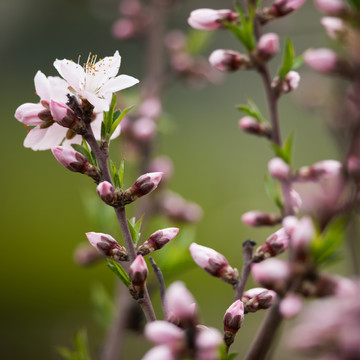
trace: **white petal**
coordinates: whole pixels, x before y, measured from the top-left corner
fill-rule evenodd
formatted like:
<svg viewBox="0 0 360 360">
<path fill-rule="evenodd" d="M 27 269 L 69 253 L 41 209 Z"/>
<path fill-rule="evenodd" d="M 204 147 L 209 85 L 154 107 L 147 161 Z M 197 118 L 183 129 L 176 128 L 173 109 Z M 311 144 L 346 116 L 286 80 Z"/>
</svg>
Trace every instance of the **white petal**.
<svg viewBox="0 0 360 360">
<path fill-rule="evenodd" d="M 63 127 L 56 124 L 53 124 L 53 125 L 46 129 L 47 130 L 45 135 L 41 141 L 38 145 L 38 150 L 47 150 L 51 148 L 60 144 L 64 138 L 68 129 Z"/>
<path fill-rule="evenodd" d="M 74 90 L 80 93 L 84 87 L 85 78 L 85 74 L 84 70 L 82 66 L 71 61 L 66 59 L 60 60 L 56 59 L 54 63 L 54 66 L 62 77 L 63 77 Z"/>
<path fill-rule="evenodd" d="M 103 86 L 99 92 L 99 94 L 103 94 L 112 93 L 119 91 L 132 86 L 138 83 L 140 81 L 139 80 L 133 77 L 126 75 L 119 75 L 118 77 L 111 79 Z"/>
<path fill-rule="evenodd" d="M 39 150 L 38 147 L 38 145 L 46 134 L 46 129 L 41 129 L 38 127 L 36 127 L 29 132 L 24 141 L 24 146 L 28 148 L 32 148 L 34 150 Z"/>
<path fill-rule="evenodd" d="M 104 99 L 105 98 L 101 98 L 91 92 L 87 91 L 84 91 L 82 95 L 85 98 L 94 106 L 94 110 L 95 112 L 99 112 L 108 111 L 109 109 L 111 98 L 108 97 Z"/>
<path fill-rule="evenodd" d="M 35 76 L 34 80 L 36 92 L 41 99 L 50 102 L 50 86 L 47 77 L 40 71 L 38 71 Z"/>
<path fill-rule="evenodd" d="M 71 148 L 71 144 L 76 144 L 80 145 L 82 142 L 82 136 L 78 135 L 77 134 L 74 138 L 70 139 L 71 140 L 66 139 L 63 141 L 62 146 L 67 148 Z"/>
<path fill-rule="evenodd" d="M 116 51 L 113 57 L 106 57 L 100 61 L 99 61 L 94 65 L 94 69 L 100 73 L 102 73 L 106 72 L 107 78 L 112 78 L 116 76 L 119 70 L 121 62 L 121 58 L 118 51 Z"/>
<path fill-rule="evenodd" d="M 59 77 L 53 77 L 49 76 L 48 79 L 50 85 L 51 95 L 51 99 L 62 103 L 67 103 L 68 99 L 66 95 L 70 93 L 69 89 L 69 84 L 63 79 Z"/>
<path fill-rule="evenodd" d="M 44 107 L 40 104 L 29 103 L 25 103 L 17 108 L 15 114 L 15 118 L 19 121 L 26 125 L 33 126 L 40 125 L 44 122 L 38 117 L 38 113 L 44 110 Z"/>
</svg>

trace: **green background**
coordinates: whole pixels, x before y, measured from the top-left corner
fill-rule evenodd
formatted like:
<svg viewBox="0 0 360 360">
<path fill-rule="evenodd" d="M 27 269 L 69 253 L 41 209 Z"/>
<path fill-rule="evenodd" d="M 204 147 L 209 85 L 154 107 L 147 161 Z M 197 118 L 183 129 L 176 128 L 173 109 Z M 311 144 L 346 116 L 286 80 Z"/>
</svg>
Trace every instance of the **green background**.
<svg viewBox="0 0 360 360">
<path fill-rule="evenodd" d="M 67 171 L 55 161 L 50 151 L 36 152 L 21 146 L 27 130 L 12 117 L 16 108 L 24 102 L 37 102 L 33 82 L 34 75 L 40 69 L 47 75 L 57 75 L 52 65 L 54 59 L 85 57 L 89 50 L 102 56 L 112 55 L 117 48 L 122 56 L 121 72 L 143 79 L 144 50 L 142 42 L 119 42 L 110 36 L 111 25 L 118 17 L 117 12 L 118 2 L 114 0 L 2 0 L 0 4 L 1 140 L 1 239 L 0 357 L 4 359 L 60 359 L 55 350 L 58 345 L 71 346 L 72 335 L 82 327 L 87 327 L 93 355 L 99 350 L 104 336 L 103 329 L 94 320 L 90 298 L 90 289 L 94 283 L 102 283 L 111 293 L 114 280 L 112 273 L 103 265 L 83 269 L 73 263 L 72 254 L 77 244 L 85 240 L 85 232 L 98 230 L 87 216 L 83 204 L 83 196 L 96 189 L 89 179 Z M 266 141 L 246 135 L 238 129 L 237 122 L 241 115 L 235 108 L 235 104 L 244 103 L 246 96 L 250 96 L 266 115 L 263 89 L 259 79 L 254 72 L 238 72 L 224 77 L 223 83 L 199 89 L 190 89 L 183 84 L 176 84 L 165 92 L 164 107 L 175 125 L 172 132 L 162 138 L 159 152 L 172 157 L 175 167 L 175 175 L 171 184 L 171 189 L 200 204 L 205 214 L 196 229 L 196 243 L 215 248 L 225 255 L 233 266 L 240 268 L 242 242 L 249 237 L 261 244 L 273 229 L 251 229 L 240 223 L 241 214 L 251 209 L 276 210 L 265 194 L 263 183 L 267 162 L 272 157 L 269 145 Z M 316 109 L 325 88 L 329 90 L 328 80 L 303 68 L 301 72 L 303 80 L 296 95 L 288 95 L 280 101 L 281 124 L 283 137 L 295 130 L 294 163 L 299 166 L 338 156 L 320 112 Z M 177 277 L 184 280 L 198 302 L 203 323 L 221 329 L 224 311 L 231 304 L 233 293 L 228 285 L 210 277 L 202 270 L 195 267 Z M 309 48 L 329 43 L 319 24 L 320 15 L 309 1 L 299 12 L 266 27 L 268 31 L 279 32 L 282 46 L 286 36 L 292 37 L 298 54 Z M 187 29 L 186 19 L 191 10 L 202 7 L 231 8 L 232 1 L 197 1 L 179 2 L 171 16 L 169 27 Z M 243 355 L 256 329 L 257 322 L 264 314 L 248 315 L 232 349 Z M 140 347 L 136 336 L 128 336 L 125 359 L 139 359 L 150 345 L 145 339 Z M 220 31 L 214 34 L 214 41 L 206 51 L 206 56 L 215 48 L 239 48 L 230 34 Z M 274 359 L 290 358 L 282 344 Z M 311 99 L 314 106 L 305 110 L 301 103 L 304 98 Z M 276 69 L 279 57 L 271 61 L 272 70 Z M 313 84 L 309 94 L 307 82 Z M 126 178 L 127 185 L 131 183 L 132 178 Z"/>
</svg>

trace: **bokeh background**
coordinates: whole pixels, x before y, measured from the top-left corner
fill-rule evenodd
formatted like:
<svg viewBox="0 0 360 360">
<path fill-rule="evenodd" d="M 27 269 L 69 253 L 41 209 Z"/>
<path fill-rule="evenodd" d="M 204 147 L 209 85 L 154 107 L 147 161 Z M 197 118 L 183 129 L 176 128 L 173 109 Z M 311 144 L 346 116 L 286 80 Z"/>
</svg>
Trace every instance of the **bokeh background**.
<svg viewBox="0 0 360 360">
<path fill-rule="evenodd" d="M 72 254 L 77 244 L 85 240 L 85 231 L 101 231 L 92 221 L 84 205 L 84 198 L 96 189 L 89 179 L 67 171 L 55 161 L 50 151 L 35 152 L 22 146 L 27 131 L 13 116 L 16 108 L 24 102 L 37 102 L 33 84 L 34 75 L 40 69 L 47 75 L 57 75 L 52 63 L 57 58 L 77 59 L 79 53 L 86 57 L 89 51 L 105 56 L 113 54 L 117 48 L 122 56 L 121 72 L 142 79 L 145 58 L 143 44 L 136 41 L 121 42 L 111 37 L 111 26 L 118 17 L 118 0 L 1 0 L 0 6 L 1 140 L 1 231 L 0 359 L 60 359 L 56 346 L 72 346 L 72 335 L 81 328 L 87 329 L 94 360 L 102 343 L 104 331 L 94 318 L 90 296 L 92 287 L 100 282 L 111 294 L 115 278 L 103 264 L 85 269 L 74 264 Z M 171 189 L 200 204 L 204 212 L 203 220 L 193 230 L 196 242 L 214 248 L 223 253 L 234 266 L 240 267 L 242 242 L 249 237 L 261 244 L 273 229 L 251 229 L 240 223 L 241 214 L 251 209 L 276 210 L 264 192 L 263 179 L 271 152 L 268 142 L 244 134 L 238 128 L 237 122 L 240 116 L 234 105 L 245 102 L 246 96 L 251 97 L 266 115 L 263 90 L 257 74 L 250 72 L 240 72 L 225 76 L 221 84 L 191 90 L 181 82 L 166 90 L 164 107 L 173 124 L 169 133 L 160 140 L 159 152 L 172 158 L 175 168 Z M 324 77 L 314 75 L 304 67 L 300 70 L 303 80 L 296 94 L 284 97 L 280 103 L 282 132 L 284 137 L 293 129 L 295 133 L 294 166 L 309 164 L 322 159 L 340 158 L 317 105 L 322 101 L 322 92 L 336 86 Z M 194 266 L 177 277 L 185 282 L 199 303 L 203 323 L 221 329 L 223 315 L 233 296 L 231 288 Z M 286 36 L 292 37 L 298 55 L 308 48 L 329 44 L 319 23 L 320 15 L 309 0 L 299 12 L 268 26 L 267 30 L 279 32 L 283 46 Z M 169 27 L 187 30 L 186 18 L 191 10 L 202 7 L 232 8 L 232 1 L 179 1 L 171 15 Z M 232 350 L 244 355 L 263 313 L 248 316 Z M 151 344 L 130 334 L 126 340 L 126 359 L 139 359 Z M 205 52 L 206 57 L 215 48 L 239 48 L 229 33 L 218 31 L 213 38 L 213 42 Z M 279 339 L 280 347 L 274 354 L 274 359 L 296 358 L 287 352 L 285 341 Z M 345 261 L 335 269 L 346 274 L 349 270 Z M 311 98 L 312 106 L 304 107 L 304 100 Z M 280 58 L 275 58 L 271 63 L 274 71 Z M 126 181 L 131 184 L 130 174 Z"/>
</svg>

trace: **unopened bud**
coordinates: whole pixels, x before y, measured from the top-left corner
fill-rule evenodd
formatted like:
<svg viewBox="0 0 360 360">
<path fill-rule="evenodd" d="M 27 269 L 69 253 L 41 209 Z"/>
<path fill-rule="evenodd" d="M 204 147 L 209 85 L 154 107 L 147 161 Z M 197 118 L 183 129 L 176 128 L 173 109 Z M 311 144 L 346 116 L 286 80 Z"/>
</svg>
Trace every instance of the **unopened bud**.
<svg viewBox="0 0 360 360">
<path fill-rule="evenodd" d="M 97 187 L 97 192 L 99 196 L 106 204 L 110 204 L 114 201 L 115 197 L 115 195 L 114 188 L 112 184 L 106 181 L 102 181 Z"/>
<path fill-rule="evenodd" d="M 166 156 L 158 156 L 149 164 L 148 169 L 149 172 L 159 172 L 163 173 L 162 180 L 162 184 L 163 182 L 167 182 L 172 178 L 174 171 L 174 169 L 173 164 L 170 158 Z"/>
<path fill-rule="evenodd" d="M 138 255 L 130 266 L 129 271 L 129 277 L 132 283 L 133 289 L 136 291 L 131 293 L 133 294 L 134 298 L 138 299 L 143 297 L 143 291 L 146 279 L 147 279 L 148 273 L 148 269 L 146 263 L 144 259 L 141 255 Z"/>
<path fill-rule="evenodd" d="M 266 123 L 259 122 L 258 120 L 250 116 L 245 116 L 239 120 L 239 127 L 246 132 L 254 135 L 263 136 L 270 138 L 272 133 L 271 130 L 270 126 Z"/>
<path fill-rule="evenodd" d="M 285 77 L 281 86 L 281 92 L 284 93 L 288 93 L 292 91 L 296 90 L 299 85 L 300 81 L 300 76 L 298 72 L 294 71 L 289 71 L 287 75 Z"/>
<path fill-rule="evenodd" d="M 190 246 L 190 252 L 196 264 L 207 272 L 211 275 L 219 278 L 224 281 L 234 285 L 237 283 L 239 275 L 237 270 L 232 268 L 224 256 L 216 251 L 210 248 L 199 245 L 193 242 Z"/>
<path fill-rule="evenodd" d="M 161 248 L 165 245 L 170 241 L 178 234 L 179 230 L 178 228 L 167 228 L 165 229 L 159 230 L 152 234 L 139 248 L 137 252 L 139 254 L 143 256 L 144 256 L 152 252 Z"/>
<path fill-rule="evenodd" d="M 162 105 L 160 99 L 156 97 L 147 97 L 142 103 L 140 107 L 139 111 L 142 116 L 154 119 L 158 118 L 161 114 L 162 110 Z"/>
<path fill-rule="evenodd" d="M 266 259 L 280 254 L 284 252 L 288 248 L 289 244 L 289 238 L 284 229 L 285 228 L 281 228 L 269 237 L 266 240 L 264 244 L 257 249 L 254 255 L 254 261 L 261 261 Z"/>
<path fill-rule="evenodd" d="M 241 218 L 242 222 L 247 225 L 256 227 L 259 226 L 272 226 L 277 224 L 281 222 L 281 218 L 279 215 L 275 214 L 270 214 L 259 211 L 250 211 L 245 213 L 244 213 Z"/>
<path fill-rule="evenodd" d="M 231 22 L 235 22 L 238 18 L 238 14 L 230 10 L 225 9 L 221 10 L 217 10 L 205 8 L 201 9 L 198 9 L 191 12 L 188 21 L 189 25 L 195 29 L 200 30 L 213 30 L 226 27 L 221 23 L 224 21 Z"/>
<path fill-rule="evenodd" d="M 226 72 L 230 72 L 238 70 L 250 69 L 253 66 L 250 59 L 246 56 L 235 51 L 218 49 L 218 50 L 213 51 L 209 57 L 209 61 L 211 65 L 220 71 Z"/>
<path fill-rule="evenodd" d="M 138 198 L 148 194 L 155 190 L 160 182 L 162 177 L 162 172 L 155 172 L 153 173 L 148 173 L 143 175 L 139 177 L 136 181 L 130 188 L 126 190 L 124 194 L 124 198 L 130 202 L 135 200 Z"/>
<path fill-rule="evenodd" d="M 57 123 L 62 126 L 68 128 L 72 130 L 78 134 L 83 134 L 86 130 L 86 124 L 81 121 L 69 107 L 53 100 L 51 100 L 50 104 L 50 108 L 53 119 Z"/>
<path fill-rule="evenodd" d="M 156 133 L 156 125 L 153 119 L 152 119 L 148 117 L 142 117 L 138 119 L 132 124 L 132 134 L 135 139 L 142 142 L 143 141 L 145 142 L 150 140 L 153 139 Z"/>
<path fill-rule="evenodd" d="M 241 300 L 236 300 L 226 311 L 223 319 L 224 329 L 224 338 L 225 342 L 228 346 L 232 344 L 234 340 L 234 336 L 238 331 L 241 327 L 244 319 L 244 306 Z"/>
<path fill-rule="evenodd" d="M 185 332 L 177 326 L 167 321 L 155 321 L 148 323 L 145 327 L 144 332 L 146 337 L 156 345 L 166 345 L 173 349 L 178 348 L 185 339 Z"/>
<path fill-rule="evenodd" d="M 296 10 L 302 6 L 306 0 L 276 0 L 273 5 L 272 5 L 268 11 L 271 14 L 276 17 L 278 17 L 286 15 Z"/>
<path fill-rule="evenodd" d="M 285 297 L 285 298 L 281 300 L 279 307 L 279 311 L 282 316 L 286 318 L 292 318 L 296 316 L 301 310 L 303 306 L 302 300 L 301 296 L 300 296 L 296 294 L 290 294 Z"/>
<path fill-rule="evenodd" d="M 306 252 L 309 247 L 311 242 L 315 235 L 315 231 L 313 223 L 310 217 L 305 216 L 299 220 L 296 226 L 291 235 L 291 245 L 293 249 L 297 252 L 302 252 L 300 253 Z"/>
<path fill-rule="evenodd" d="M 338 58 L 337 54 L 332 50 L 325 48 L 318 48 L 320 49 L 309 50 L 305 52 L 304 56 L 304 60 L 307 65 L 314 70 L 323 73 L 330 73 L 334 72 L 337 68 Z"/>
<path fill-rule="evenodd" d="M 118 39 L 123 40 L 132 38 L 137 32 L 136 27 L 133 20 L 125 18 L 123 18 L 118 20 L 113 24 L 112 31 L 113 36 Z"/>
<path fill-rule="evenodd" d="M 328 15 L 340 15 L 346 11 L 345 1 L 343 0 L 315 0 L 315 3 L 319 10 L 323 12 Z"/>
<path fill-rule="evenodd" d="M 128 261 L 128 255 L 125 248 L 119 245 L 117 241 L 111 236 L 107 234 L 101 233 L 90 232 L 85 234 L 89 241 L 94 248 L 102 254 L 108 257 L 112 257 L 117 261 Z"/>
<path fill-rule="evenodd" d="M 89 266 L 98 262 L 103 259 L 103 256 L 92 246 L 87 242 L 81 242 L 76 248 L 73 254 L 73 259 L 75 263 L 76 264 L 80 266 Z"/>
<path fill-rule="evenodd" d="M 268 164 L 268 170 L 271 176 L 281 181 L 287 181 L 290 179 L 291 175 L 291 169 L 289 165 L 282 159 L 278 157 L 271 159 Z"/>
<path fill-rule="evenodd" d="M 272 58 L 278 51 L 279 49 L 279 38 L 277 34 L 273 33 L 268 33 L 261 36 L 258 42 L 257 48 L 258 52 L 258 56 L 260 60 L 265 62 Z"/>
<path fill-rule="evenodd" d="M 245 291 L 241 299 L 244 304 L 244 309 L 245 313 L 251 312 L 255 312 L 262 309 L 266 309 L 270 307 L 273 303 L 276 297 L 276 293 L 274 291 L 263 288 L 253 288 Z"/>
<path fill-rule="evenodd" d="M 175 352 L 169 347 L 165 345 L 161 345 L 153 347 L 149 350 L 141 360 L 176 360 L 177 356 Z"/>
<path fill-rule="evenodd" d="M 335 40 L 339 39 L 341 36 L 345 31 L 344 21 L 342 19 L 335 17 L 325 17 L 321 19 L 321 23 L 323 26 L 326 32 L 329 37 Z"/>
<path fill-rule="evenodd" d="M 316 163 L 309 167 L 302 167 L 298 170 L 297 175 L 298 180 L 307 180 L 316 181 L 322 178 L 327 179 L 331 179 L 340 175 L 342 171 L 342 165 L 339 161 L 333 160 L 325 160 Z"/>
</svg>

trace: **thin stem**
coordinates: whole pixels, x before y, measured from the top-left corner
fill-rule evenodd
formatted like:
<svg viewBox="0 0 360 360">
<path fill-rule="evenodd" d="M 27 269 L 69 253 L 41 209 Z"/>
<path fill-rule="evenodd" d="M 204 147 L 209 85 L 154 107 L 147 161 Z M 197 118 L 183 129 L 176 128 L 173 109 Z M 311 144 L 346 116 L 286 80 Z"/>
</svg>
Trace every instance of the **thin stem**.
<svg viewBox="0 0 360 360">
<path fill-rule="evenodd" d="M 146 285 L 144 285 L 144 289 L 143 298 L 137 300 L 138 303 L 141 307 L 148 322 L 151 322 L 156 320 L 156 317 L 152 304 Z"/>
<path fill-rule="evenodd" d="M 160 296 L 163 310 L 164 316 L 166 319 L 168 314 L 166 300 L 166 288 L 164 278 L 161 270 L 152 257 L 149 257 L 149 260 L 153 268 L 155 274 L 157 278 L 159 286 Z"/>
<path fill-rule="evenodd" d="M 280 325 L 282 320 L 282 317 L 279 311 L 279 305 L 280 299 L 278 299 L 276 303 L 269 309 L 261 326 L 248 352 L 243 360 L 264 360 L 267 354 L 270 349 L 276 334 L 276 331 Z"/>
</svg>

